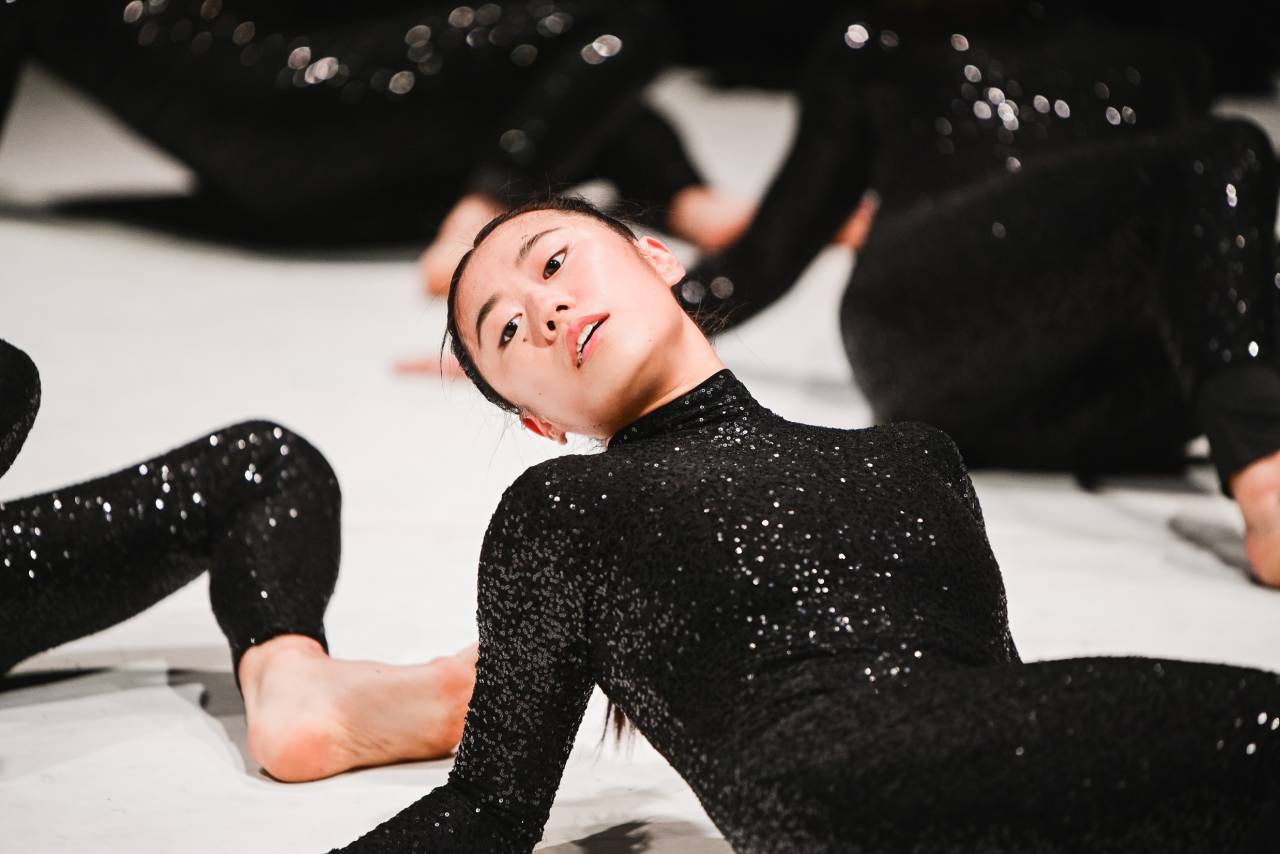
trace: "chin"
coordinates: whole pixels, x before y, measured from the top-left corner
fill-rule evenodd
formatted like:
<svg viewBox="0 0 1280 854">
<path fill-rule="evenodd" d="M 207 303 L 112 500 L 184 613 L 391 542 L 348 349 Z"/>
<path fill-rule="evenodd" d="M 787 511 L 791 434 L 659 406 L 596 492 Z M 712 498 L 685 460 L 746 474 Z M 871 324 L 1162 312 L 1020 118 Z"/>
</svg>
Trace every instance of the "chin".
<svg viewBox="0 0 1280 854">
<path fill-rule="evenodd" d="M 645 404 L 639 399 L 644 397 L 651 368 L 651 356 L 647 349 L 628 346 L 623 342 L 611 341 L 612 346 L 607 354 L 602 349 L 584 369 L 591 368 L 584 409 L 593 422 L 603 426 L 616 423 L 620 413 L 628 413 Z"/>
</svg>

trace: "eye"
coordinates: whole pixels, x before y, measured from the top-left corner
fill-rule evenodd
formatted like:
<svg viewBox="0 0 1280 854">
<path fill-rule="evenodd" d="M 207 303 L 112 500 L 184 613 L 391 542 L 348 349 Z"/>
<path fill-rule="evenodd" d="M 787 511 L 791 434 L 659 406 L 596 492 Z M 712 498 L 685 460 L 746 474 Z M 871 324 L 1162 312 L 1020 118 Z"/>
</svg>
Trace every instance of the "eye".
<svg viewBox="0 0 1280 854">
<path fill-rule="evenodd" d="M 563 264 L 567 251 L 562 249 L 547 260 L 543 270 L 543 278 L 548 279 L 558 271 Z"/>
<path fill-rule="evenodd" d="M 514 337 L 518 331 L 518 324 L 516 318 L 512 318 L 505 324 L 500 333 L 499 348 L 505 347 Z"/>
</svg>

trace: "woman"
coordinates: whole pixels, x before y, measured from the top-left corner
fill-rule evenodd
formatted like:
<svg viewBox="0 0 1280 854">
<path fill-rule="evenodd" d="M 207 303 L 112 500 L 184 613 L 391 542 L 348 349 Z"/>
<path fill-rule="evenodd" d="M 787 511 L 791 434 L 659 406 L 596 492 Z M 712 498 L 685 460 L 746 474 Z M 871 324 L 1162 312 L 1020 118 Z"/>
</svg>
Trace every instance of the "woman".
<svg viewBox="0 0 1280 854">
<path fill-rule="evenodd" d="M 571 431 L 606 441 L 601 454 L 563 456 L 531 468 L 508 489 L 490 522 L 479 565 L 480 659 L 465 732 L 450 781 L 343 850 L 349 852 L 530 852 L 539 838 L 593 683 L 597 684 L 683 776 L 734 849 L 745 852 L 996 851 L 1271 851 L 1280 835 L 1280 676 L 1246 669 L 1134 658 L 1021 663 L 1009 633 L 1003 587 L 965 467 L 944 433 L 916 423 L 844 431 L 790 423 L 759 406 L 668 292 L 685 271 L 662 244 L 574 200 L 555 200 L 505 214 L 481 232 L 454 277 L 448 316 L 455 354 L 486 398 L 517 413 L 526 428 L 559 442 Z"/>
<path fill-rule="evenodd" d="M 1246 548 L 1258 580 L 1280 586 L 1280 540 L 1273 478 L 1255 483 L 1249 467 L 1280 449 L 1280 376 L 1277 372 L 1275 230 L 1277 173 L 1271 140 L 1250 122 L 1208 116 L 1214 80 L 1197 44 L 1179 37 L 1050 20 L 959 31 L 950 23 L 901 15 L 893 22 L 854 18 L 827 33 L 815 53 L 798 138 L 746 234 L 680 285 L 680 298 L 718 330 L 752 317 L 780 297 L 871 188 L 881 204 L 847 287 L 839 318 L 850 365 L 878 420 L 920 419 L 946 429 L 974 465 L 1099 471 L 1177 467 L 1188 439 L 1207 432 L 1224 490 L 1239 499 L 1248 529 Z"/>
<path fill-rule="evenodd" d="M 413 667 L 330 659 L 322 619 L 338 574 L 340 494 L 337 481 L 325 458 L 303 438 L 276 424 L 256 420 L 217 430 L 181 447 L 109 475 L 18 500 L 0 502 L 0 675 L 31 655 L 107 628 L 144 610 L 209 570 L 212 607 L 230 646 L 233 669 L 245 700 L 249 751 L 270 775 L 286 782 L 317 779 L 359 766 L 446 755 L 457 744 L 473 677 L 471 650 Z M 22 351 L 0 340 L 0 476 L 11 466 L 35 418 L 41 391 L 36 367 Z"/>
<path fill-rule="evenodd" d="M 654 2 L 614 4 L 592 0 L 546 3 L 511 2 L 464 5 L 402 0 L 267 3 L 251 0 L 141 1 L 115 4 L 11 3 L 0 6 L 0 118 L 24 57 L 41 63 L 195 172 L 195 198 L 101 199 L 63 205 L 65 212 L 132 217 L 204 238 L 219 237 L 264 244 L 335 245 L 416 241 L 440 228 L 446 257 L 459 222 L 472 222 L 471 206 L 459 206 L 447 220 L 450 203 L 467 193 L 492 205 L 597 177 L 613 181 L 626 196 L 656 210 L 658 219 L 705 249 L 721 248 L 712 238 L 726 215 L 741 221 L 746 216 L 685 166 L 674 132 L 635 97 L 669 55 L 666 21 Z M 676 171 L 636 173 L 628 164 L 643 157 L 659 157 Z"/>
</svg>

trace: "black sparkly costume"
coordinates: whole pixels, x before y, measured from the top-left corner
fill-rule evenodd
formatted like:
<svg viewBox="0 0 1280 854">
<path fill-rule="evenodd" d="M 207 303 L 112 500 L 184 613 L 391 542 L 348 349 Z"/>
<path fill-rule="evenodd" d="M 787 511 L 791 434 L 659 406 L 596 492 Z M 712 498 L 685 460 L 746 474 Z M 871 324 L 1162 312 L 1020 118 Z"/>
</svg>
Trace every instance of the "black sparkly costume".
<svg viewBox="0 0 1280 854">
<path fill-rule="evenodd" d="M 135 130 L 192 169 L 198 181 L 196 198 L 90 200 L 63 206 L 63 211 L 130 216 L 204 236 L 290 243 L 421 241 L 465 192 L 486 192 L 510 201 L 600 176 L 614 182 L 623 196 L 645 206 L 664 207 L 681 187 L 700 182 L 673 131 L 635 96 L 669 54 L 663 16 L 651 1 L 612 3 L 601 0 L 461 4 L 407 0 L 332 0 L 326 3 L 229 0 L 105 3 L 17 0 L 0 8 L 0 108 L 8 97 L 20 59 L 29 56 L 98 101 Z M 629 170 L 628 164 L 650 158 L 668 165 L 663 170 Z"/>
<path fill-rule="evenodd" d="M 114 625 L 140 612 L 209 570 L 212 607 L 231 648 L 233 672 L 250 646 L 290 632 L 326 643 L 322 618 L 338 574 L 340 494 L 337 481 L 323 456 L 303 438 L 276 424 L 260 421 L 226 427 L 167 453 L 109 475 L 39 495 L 0 503 L 0 674 L 29 656 Z M 36 368 L 21 351 L 0 340 L 0 476 L 10 467 L 35 417 L 40 389 Z"/>
<path fill-rule="evenodd" d="M 448 782 L 343 850 L 347 852 L 529 852 L 538 840 L 594 681 L 678 770 L 735 850 L 745 852 L 1228 852 L 1273 850 L 1280 790 L 1280 676 L 1239 668 L 1126 657 L 1020 664 L 1007 624 L 1004 587 L 986 537 L 978 502 L 955 447 L 941 431 L 915 423 L 845 431 L 790 423 L 761 407 L 727 370 L 620 431 L 602 454 L 564 456 L 532 467 L 509 488 L 490 522 L 479 565 L 480 658 L 465 734 Z"/>
<path fill-rule="evenodd" d="M 1280 447 L 1280 377 L 1277 373 L 1275 229 L 1277 169 L 1266 134 L 1246 121 L 1209 118 L 1210 69 L 1194 41 L 1078 22 L 965 29 L 912 20 L 893 25 L 851 12 L 821 38 L 804 88 L 799 133 L 752 226 L 738 243 L 693 272 L 677 293 L 711 330 L 751 318 L 785 293 L 870 188 L 882 204 L 846 290 L 839 317 L 849 361 L 879 420 L 923 420 L 951 433 L 971 464 L 1040 468 L 1143 468 L 1175 465 L 1187 438 L 1208 431 L 1222 478 Z"/>
</svg>

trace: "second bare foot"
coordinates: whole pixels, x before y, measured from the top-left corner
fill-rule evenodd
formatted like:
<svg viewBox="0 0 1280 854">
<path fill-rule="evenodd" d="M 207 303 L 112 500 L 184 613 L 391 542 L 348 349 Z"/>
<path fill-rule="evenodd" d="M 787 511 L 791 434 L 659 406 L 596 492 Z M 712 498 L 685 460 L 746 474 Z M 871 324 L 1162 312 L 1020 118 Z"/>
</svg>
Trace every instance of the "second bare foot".
<svg viewBox="0 0 1280 854">
<path fill-rule="evenodd" d="M 1252 462 L 1229 480 L 1232 493 L 1239 506 L 1245 522 L 1245 550 L 1254 575 L 1258 581 L 1273 587 L 1280 587 L 1280 451 Z"/>
</svg>

